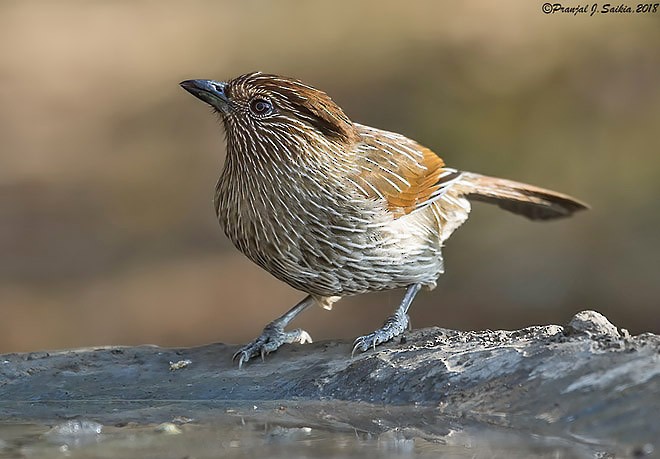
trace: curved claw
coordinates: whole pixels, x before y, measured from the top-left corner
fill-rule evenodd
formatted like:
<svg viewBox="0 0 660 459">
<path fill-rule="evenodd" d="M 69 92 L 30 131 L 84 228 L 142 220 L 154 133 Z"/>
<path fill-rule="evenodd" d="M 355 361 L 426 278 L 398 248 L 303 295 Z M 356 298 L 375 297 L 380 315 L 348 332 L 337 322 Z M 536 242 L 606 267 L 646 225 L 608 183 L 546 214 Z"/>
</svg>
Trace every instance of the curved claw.
<svg viewBox="0 0 660 459">
<path fill-rule="evenodd" d="M 363 343 L 362 342 L 362 338 L 365 338 L 363 337 L 359 337 L 354 341 L 354 345 L 352 349 L 351 356 L 352 359 L 357 349 L 361 347 Z"/>
<path fill-rule="evenodd" d="M 232 356 L 232 361 L 236 361 L 238 357 L 238 368 L 241 369 L 243 365 L 248 362 L 251 358 L 260 353 L 260 351 L 255 351 L 247 347 L 249 346 L 245 346 L 239 350 Z M 262 357 L 263 360 L 263 354 Z"/>
<path fill-rule="evenodd" d="M 248 353 L 242 348 L 240 350 L 233 354 L 232 359 L 232 361 L 235 361 L 238 356 L 240 355 L 240 359 L 238 361 L 238 368 L 241 369 L 243 364 L 247 362 L 248 361 L 250 357 Z"/>
<path fill-rule="evenodd" d="M 370 334 L 358 337 L 354 342 L 354 345 L 351 354 L 352 358 L 358 349 L 362 352 L 364 352 L 371 348 L 375 350 L 376 346 L 390 339 L 381 339 L 381 335 L 376 332 Z"/>
</svg>

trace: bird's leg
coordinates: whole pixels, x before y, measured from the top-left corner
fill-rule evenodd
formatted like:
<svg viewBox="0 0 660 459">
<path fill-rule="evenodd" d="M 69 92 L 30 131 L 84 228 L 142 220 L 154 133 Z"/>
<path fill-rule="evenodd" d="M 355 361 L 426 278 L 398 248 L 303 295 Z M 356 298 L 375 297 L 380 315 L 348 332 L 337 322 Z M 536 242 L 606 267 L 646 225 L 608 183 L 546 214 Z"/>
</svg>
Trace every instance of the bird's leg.
<svg viewBox="0 0 660 459">
<path fill-rule="evenodd" d="M 407 313 L 412 302 L 421 287 L 421 284 L 410 284 L 407 288 L 404 298 L 394 314 L 387 319 L 382 327 L 367 335 L 359 337 L 355 340 L 351 356 L 358 350 L 364 352 L 370 348 L 374 348 L 379 344 L 388 341 L 404 332 L 409 325 L 409 317 Z"/>
<path fill-rule="evenodd" d="M 262 360 L 269 353 L 274 351 L 284 344 L 298 342 L 302 344 L 313 341 L 310 336 L 305 330 L 297 329 L 286 333 L 284 329 L 295 317 L 311 305 L 315 303 L 315 299 L 309 295 L 283 315 L 268 324 L 264 329 L 261 335 L 251 342 L 239 349 L 233 356 L 233 360 L 238 359 L 238 364 L 239 368 L 251 358 L 261 354 Z"/>
</svg>

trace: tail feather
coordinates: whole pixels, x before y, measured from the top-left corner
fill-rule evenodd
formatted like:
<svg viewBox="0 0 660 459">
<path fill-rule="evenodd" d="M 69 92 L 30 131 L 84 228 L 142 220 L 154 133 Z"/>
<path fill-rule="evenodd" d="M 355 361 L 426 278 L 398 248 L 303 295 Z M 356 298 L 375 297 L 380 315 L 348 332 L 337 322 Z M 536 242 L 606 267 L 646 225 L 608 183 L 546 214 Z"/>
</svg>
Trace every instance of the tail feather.
<svg viewBox="0 0 660 459">
<path fill-rule="evenodd" d="M 457 184 L 468 199 L 494 204 L 510 212 L 524 216 L 532 220 L 546 220 L 567 217 L 578 211 L 588 209 L 588 205 L 568 195 L 526 184 L 503 179 L 485 176 L 475 173 L 463 172 Z"/>
</svg>

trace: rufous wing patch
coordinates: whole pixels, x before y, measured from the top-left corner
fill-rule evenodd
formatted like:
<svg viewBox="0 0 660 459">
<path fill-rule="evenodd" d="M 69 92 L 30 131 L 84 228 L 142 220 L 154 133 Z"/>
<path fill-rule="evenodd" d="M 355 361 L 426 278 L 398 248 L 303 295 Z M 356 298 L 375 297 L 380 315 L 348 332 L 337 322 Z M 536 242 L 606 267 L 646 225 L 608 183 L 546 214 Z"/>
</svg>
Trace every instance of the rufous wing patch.
<svg viewBox="0 0 660 459">
<path fill-rule="evenodd" d="M 401 139 L 393 139 L 383 136 L 370 143 L 376 147 L 366 150 L 362 171 L 355 180 L 360 187 L 370 197 L 384 199 L 387 203 L 387 209 L 397 218 L 408 214 L 429 202 L 443 185 L 444 161 L 431 150 L 404 138 L 407 144 L 394 143 Z"/>
</svg>

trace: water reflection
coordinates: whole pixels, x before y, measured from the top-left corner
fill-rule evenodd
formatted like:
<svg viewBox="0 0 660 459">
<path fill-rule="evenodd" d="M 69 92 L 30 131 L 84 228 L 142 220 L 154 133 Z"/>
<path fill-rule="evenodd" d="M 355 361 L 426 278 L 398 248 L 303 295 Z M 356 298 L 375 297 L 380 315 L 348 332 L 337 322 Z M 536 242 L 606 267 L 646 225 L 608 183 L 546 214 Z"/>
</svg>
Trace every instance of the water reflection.
<svg viewBox="0 0 660 459">
<path fill-rule="evenodd" d="M 176 415 L 161 423 L 120 422 L 103 425 L 87 419 L 69 420 L 52 425 L 22 424 L 0 424 L 0 457 L 45 458 L 86 458 L 91 457 L 114 458 L 136 457 L 145 458 L 278 458 L 488 458 L 498 457 L 511 458 L 543 457 L 554 458 L 590 458 L 607 452 L 592 445 L 577 443 L 569 438 L 546 437 L 484 424 L 475 424 L 441 417 L 437 411 L 426 409 L 411 414 L 411 409 L 381 408 L 377 412 L 363 404 L 348 404 L 341 409 L 331 413 L 326 405 L 306 404 L 292 407 L 268 406 L 209 410 L 197 418 Z"/>
</svg>

